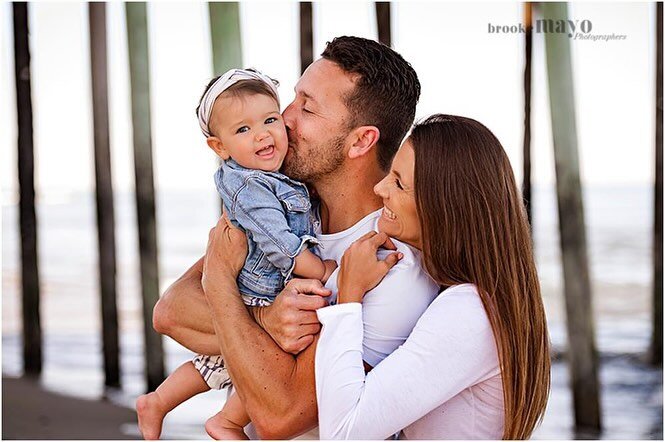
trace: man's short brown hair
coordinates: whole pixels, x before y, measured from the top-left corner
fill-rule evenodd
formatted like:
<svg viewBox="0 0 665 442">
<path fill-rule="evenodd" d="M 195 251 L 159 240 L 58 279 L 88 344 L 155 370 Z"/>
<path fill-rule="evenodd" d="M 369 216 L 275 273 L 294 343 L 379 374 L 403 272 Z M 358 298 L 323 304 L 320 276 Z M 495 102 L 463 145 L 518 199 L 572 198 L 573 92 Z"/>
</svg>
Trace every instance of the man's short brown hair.
<svg viewBox="0 0 665 442">
<path fill-rule="evenodd" d="M 367 125 L 377 126 L 380 136 L 377 146 L 377 156 L 379 165 L 384 171 L 388 170 L 401 142 L 413 123 L 421 88 L 416 72 L 408 62 L 394 50 L 378 42 L 359 37 L 341 36 L 329 41 L 321 57 L 337 64 L 345 71 L 359 76 L 352 93 L 345 97 L 346 104 L 351 114 L 351 122 L 352 126 Z"/>
</svg>

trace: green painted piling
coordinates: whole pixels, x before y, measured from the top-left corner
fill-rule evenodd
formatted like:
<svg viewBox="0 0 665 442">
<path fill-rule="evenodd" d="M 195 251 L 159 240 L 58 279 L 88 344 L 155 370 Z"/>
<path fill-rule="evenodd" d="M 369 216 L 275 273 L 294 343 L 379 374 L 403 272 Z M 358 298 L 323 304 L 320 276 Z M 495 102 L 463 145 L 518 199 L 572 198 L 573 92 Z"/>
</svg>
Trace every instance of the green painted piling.
<svg viewBox="0 0 665 442">
<path fill-rule="evenodd" d="M 313 61 L 313 25 L 312 21 L 313 15 L 311 2 L 300 2 L 299 7 L 300 42 L 300 59 L 301 75 L 305 70 Z"/>
<path fill-rule="evenodd" d="M 656 111 L 655 155 L 654 222 L 653 255 L 654 274 L 653 293 L 653 323 L 651 343 L 651 362 L 655 365 L 662 365 L 663 357 L 663 2 L 657 2 L 656 7 Z"/>
<path fill-rule="evenodd" d="M 577 430 L 594 432 L 601 430 L 601 417 L 598 375 L 598 359 L 595 344 L 591 289 L 586 243 L 586 238 L 578 153 L 570 42 L 567 34 L 545 32 L 545 39 L 554 150 L 561 248 L 566 306 L 569 350 L 568 355 L 573 394 L 575 425 Z M 543 19 L 566 20 L 568 16 L 566 3 L 542 3 Z"/>
<path fill-rule="evenodd" d="M 532 31 L 532 22 L 533 6 L 531 2 L 526 2 L 523 6 L 524 13 L 525 37 L 525 59 L 523 83 L 524 99 L 524 120 L 523 143 L 523 168 L 522 197 L 524 202 L 529 224 L 532 228 L 532 202 L 531 173 L 531 94 L 532 90 L 531 83 L 532 45 L 533 38 Z"/>
<path fill-rule="evenodd" d="M 375 7 L 377 23 L 378 40 L 385 45 L 391 47 L 391 6 L 390 2 L 375 2 Z"/>
<path fill-rule="evenodd" d="M 147 383 L 149 392 L 153 390 L 164 380 L 164 367 L 162 341 L 161 336 L 152 329 L 152 311 L 159 297 L 158 261 L 153 170 L 152 154 L 148 41 L 146 4 L 142 2 L 125 3 L 126 13 L 129 55 L 134 154 L 136 203 L 139 238 L 141 283 L 142 291 Z"/>
<path fill-rule="evenodd" d="M 211 2 L 209 5 L 209 13 L 211 37 L 213 67 L 215 75 L 220 75 L 230 69 L 235 68 L 242 67 L 242 50 L 239 6 L 239 2 Z"/>
<path fill-rule="evenodd" d="M 211 36 L 211 41 L 213 68 L 213 76 L 220 75 L 232 68 L 242 68 L 242 47 L 239 6 L 239 2 L 209 2 L 209 16 Z M 223 203 L 220 199 L 220 214 L 222 213 L 223 207 Z"/>
<path fill-rule="evenodd" d="M 37 231 L 35 204 L 34 169 L 33 121 L 32 110 L 28 17 L 28 4 L 14 2 L 13 8 L 15 74 L 18 129 L 18 174 L 20 201 L 19 206 L 19 218 L 21 241 L 22 314 L 24 372 L 28 375 L 39 375 L 42 369 L 42 337 L 40 315 L 40 292 L 38 262 Z"/>
<path fill-rule="evenodd" d="M 106 387 L 120 387 L 119 339 L 117 307 L 116 300 L 116 262 L 114 210 L 110 150 L 108 103 L 106 19 L 106 4 L 99 2 L 90 2 L 89 10 L 92 100 L 93 119 L 96 207 L 99 256 L 99 276 L 101 299 L 102 336 L 105 382 Z"/>
</svg>

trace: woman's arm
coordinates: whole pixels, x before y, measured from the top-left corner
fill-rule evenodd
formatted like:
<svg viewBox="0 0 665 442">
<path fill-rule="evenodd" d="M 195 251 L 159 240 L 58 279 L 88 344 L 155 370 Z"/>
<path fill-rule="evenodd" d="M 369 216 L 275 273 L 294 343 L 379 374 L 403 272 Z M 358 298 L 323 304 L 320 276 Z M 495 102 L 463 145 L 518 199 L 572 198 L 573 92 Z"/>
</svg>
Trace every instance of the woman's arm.
<svg viewBox="0 0 665 442">
<path fill-rule="evenodd" d="M 498 359 L 492 331 L 482 303 L 473 286 L 465 285 L 450 289 L 440 295 L 422 316 L 407 341 L 366 375 L 363 367 L 362 354 L 363 329 L 361 304 L 355 302 L 327 307 L 316 311 L 323 326 L 317 348 L 315 362 L 316 385 L 321 439 L 384 439 L 414 422 L 467 388 L 496 374 L 498 369 Z"/>
</svg>

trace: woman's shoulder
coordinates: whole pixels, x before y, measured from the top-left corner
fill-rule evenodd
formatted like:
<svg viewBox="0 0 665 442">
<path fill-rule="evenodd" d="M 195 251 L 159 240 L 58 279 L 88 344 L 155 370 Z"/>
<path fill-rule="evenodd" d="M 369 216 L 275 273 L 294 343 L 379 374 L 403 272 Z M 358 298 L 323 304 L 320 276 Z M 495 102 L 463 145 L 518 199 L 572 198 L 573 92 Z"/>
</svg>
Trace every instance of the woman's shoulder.
<svg viewBox="0 0 665 442">
<path fill-rule="evenodd" d="M 480 299 L 480 297 L 477 286 L 471 283 L 465 283 L 447 287 L 439 292 L 439 297 L 446 296 L 454 296 L 474 298 Z"/>
<path fill-rule="evenodd" d="M 435 300 L 436 303 L 454 304 L 462 306 L 467 306 L 471 308 L 480 308 L 484 309 L 480 295 L 477 286 L 471 283 L 465 283 L 447 287 L 442 290 L 440 290 Z"/>
<path fill-rule="evenodd" d="M 450 354 L 454 346 L 459 344 L 463 349 L 473 348 L 474 357 L 483 361 L 486 366 L 491 368 L 492 375 L 496 374 L 495 370 L 498 365 L 498 358 L 492 327 L 476 286 L 472 284 L 460 284 L 442 290 L 420 318 L 412 336 L 419 341 L 419 345 L 425 345 L 430 347 L 443 346 L 446 350 L 443 354 Z"/>
<path fill-rule="evenodd" d="M 488 316 L 476 285 L 470 283 L 466 283 L 448 287 L 440 292 L 430 305 L 426 314 L 439 320 L 444 317 L 453 320 L 457 323 L 466 323 L 467 326 L 472 326 L 484 329 L 491 328 Z"/>
</svg>

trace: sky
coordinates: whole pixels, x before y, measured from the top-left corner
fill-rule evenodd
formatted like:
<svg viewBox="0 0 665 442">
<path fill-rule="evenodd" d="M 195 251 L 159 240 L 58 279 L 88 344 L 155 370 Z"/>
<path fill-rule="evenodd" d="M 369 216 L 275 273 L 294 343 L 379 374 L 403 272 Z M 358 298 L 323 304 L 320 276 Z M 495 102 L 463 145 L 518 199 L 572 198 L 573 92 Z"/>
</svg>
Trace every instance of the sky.
<svg viewBox="0 0 665 442">
<path fill-rule="evenodd" d="M 522 80 L 524 59 L 523 34 L 489 34 L 488 25 L 516 25 L 523 21 L 521 3 L 450 3 L 409 1 L 392 3 L 393 47 L 414 65 L 423 87 L 416 118 L 438 113 L 464 115 L 481 121 L 495 133 L 508 153 L 519 183 L 521 176 L 523 116 Z M 625 41 L 571 41 L 579 151 L 583 184 L 606 186 L 643 185 L 653 182 L 654 134 L 654 4 L 645 3 L 593 3 L 573 3 L 568 11 L 570 19 L 592 21 L 592 34 L 625 34 Z M 94 184 L 89 47 L 87 4 L 44 2 L 29 4 L 37 191 L 40 198 L 54 198 L 74 192 L 90 192 Z M 207 3 L 148 3 L 153 152 L 156 191 L 213 189 L 212 175 L 217 164 L 198 127 L 193 110 L 212 71 Z M 244 67 L 255 67 L 279 80 L 283 108 L 293 99 L 293 89 L 299 76 L 298 4 L 282 1 L 240 3 Z M 123 3 L 107 4 L 110 112 L 113 184 L 118 192 L 134 189 L 127 43 Z M 16 201 L 17 187 L 16 154 L 16 113 L 11 3 L 0 3 L 0 167 L 3 204 Z M 554 173 L 543 34 L 534 34 L 532 125 L 533 178 L 536 184 L 552 185 Z M 377 38 L 373 2 L 326 2 L 314 3 L 314 54 L 320 54 L 327 41 L 340 34 Z"/>
</svg>

